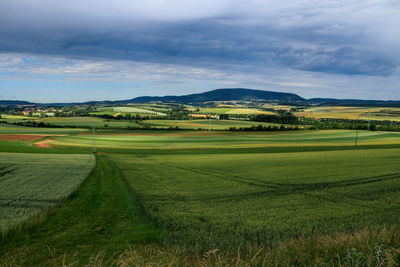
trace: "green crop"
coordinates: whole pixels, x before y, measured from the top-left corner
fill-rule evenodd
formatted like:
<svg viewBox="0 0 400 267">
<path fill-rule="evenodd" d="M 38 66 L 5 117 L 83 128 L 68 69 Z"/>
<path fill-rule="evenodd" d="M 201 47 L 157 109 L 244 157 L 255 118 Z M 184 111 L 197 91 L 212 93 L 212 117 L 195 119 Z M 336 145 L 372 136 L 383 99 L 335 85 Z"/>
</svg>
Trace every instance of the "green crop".
<svg viewBox="0 0 400 267">
<path fill-rule="evenodd" d="M 372 150 L 261 154 L 187 155 L 183 156 L 175 155 L 153 156 L 117 155 L 111 157 L 120 168 L 140 199 L 148 215 L 160 226 L 168 230 L 170 234 L 167 241 L 207 248 L 214 247 L 235 247 L 245 245 L 266 245 L 289 238 L 355 230 L 366 227 L 381 227 L 398 223 L 400 216 L 400 149 Z"/>
<path fill-rule="evenodd" d="M 33 217 L 59 204 L 79 187 L 88 175 L 94 166 L 95 162 L 94 157 L 90 155 L 72 155 L 38 154 L 6 153 L 0 153 L 0 233 L 4 233 L 13 228 L 15 228 L 21 224 L 28 221 Z"/>
</svg>

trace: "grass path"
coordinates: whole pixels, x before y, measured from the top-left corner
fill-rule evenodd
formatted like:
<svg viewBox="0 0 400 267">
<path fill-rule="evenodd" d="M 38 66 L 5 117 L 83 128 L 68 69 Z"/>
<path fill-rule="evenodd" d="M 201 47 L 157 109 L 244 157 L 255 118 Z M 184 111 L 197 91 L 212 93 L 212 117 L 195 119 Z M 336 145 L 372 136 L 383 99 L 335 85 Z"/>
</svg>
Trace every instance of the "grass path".
<svg viewBox="0 0 400 267">
<path fill-rule="evenodd" d="M 144 215 L 135 197 L 120 171 L 106 155 L 98 155 L 96 161 L 96 167 L 86 181 L 74 196 L 46 218 L 44 222 L 36 225 L 26 230 L 16 233 L 12 237 L 0 240 L 0 266 L 12 266 L 53 265 L 58 266 L 65 260 L 65 264 L 71 264 L 81 266 L 87 264 L 91 256 L 101 255 L 103 263 L 111 262 L 114 252 L 124 250 L 130 245 L 146 243 L 157 240 L 160 232 Z"/>
</svg>

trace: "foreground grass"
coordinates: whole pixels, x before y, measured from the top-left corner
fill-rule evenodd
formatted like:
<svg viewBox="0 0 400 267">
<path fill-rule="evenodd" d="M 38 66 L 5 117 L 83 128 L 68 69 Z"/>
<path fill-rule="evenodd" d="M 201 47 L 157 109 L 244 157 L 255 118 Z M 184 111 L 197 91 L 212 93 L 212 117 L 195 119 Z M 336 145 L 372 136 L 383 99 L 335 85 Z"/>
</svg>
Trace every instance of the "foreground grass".
<svg viewBox="0 0 400 267">
<path fill-rule="evenodd" d="M 106 252 L 100 248 L 91 247 L 92 255 L 86 258 L 80 255 L 81 249 L 78 245 L 76 249 L 63 254 L 49 248 L 41 253 L 47 256 L 41 261 L 34 262 L 20 259 L 25 255 L 18 253 L 9 253 L 1 257 L 0 266 L 30 266 L 34 265 L 47 266 L 119 266 L 123 267 L 130 266 L 194 266 L 198 267 L 211 266 L 303 266 L 400 266 L 400 228 L 392 227 L 376 231 L 366 229 L 349 234 L 338 233 L 332 236 L 322 236 L 296 239 L 280 243 L 273 247 L 255 247 L 243 254 L 240 249 L 234 250 L 221 250 L 217 248 L 204 251 L 198 251 L 189 253 L 187 249 L 179 246 L 161 246 L 154 243 L 131 246 L 127 245 L 125 249 L 116 249 L 111 258 Z"/>
<path fill-rule="evenodd" d="M 52 213 L 40 224 L 26 229 L 0 241 L 0 265 L 8 266 L 59 265 L 62 260 L 64 264 L 84 265 L 88 263 L 91 256 L 102 250 L 102 259 L 105 264 L 112 260 L 115 252 L 125 250 L 128 244 L 136 244 L 156 240 L 160 233 L 142 213 L 137 201 L 127 185 L 122 175 L 112 162 L 105 156 L 98 155 L 96 167 L 86 181 L 72 199 L 64 203 L 61 208 Z"/>
<path fill-rule="evenodd" d="M 361 231 L 357 231 L 352 234 L 336 234 L 332 236 L 321 236 L 310 238 L 301 238 L 283 242 L 271 248 L 254 247 L 245 254 L 241 253 L 240 249 L 234 250 L 220 250 L 217 248 L 206 251 L 188 254 L 186 250 L 175 247 L 166 247 L 144 246 L 137 248 L 131 248 L 126 250 L 118 256 L 112 265 L 121 266 L 400 266 L 400 232 L 398 228 L 394 227 L 391 228 L 385 228 L 379 231 L 371 231 L 367 229 Z M 92 264 L 98 266 L 103 266 L 101 257 L 97 256 Z"/>
</svg>

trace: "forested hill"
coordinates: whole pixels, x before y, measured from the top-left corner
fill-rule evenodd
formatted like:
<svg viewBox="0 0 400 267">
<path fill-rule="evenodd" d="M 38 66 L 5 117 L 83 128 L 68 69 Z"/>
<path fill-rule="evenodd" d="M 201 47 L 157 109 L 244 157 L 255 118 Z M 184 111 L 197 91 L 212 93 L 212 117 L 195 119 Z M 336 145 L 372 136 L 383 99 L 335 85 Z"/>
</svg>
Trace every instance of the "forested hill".
<svg viewBox="0 0 400 267">
<path fill-rule="evenodd" d="M 289 93 L 267 91 L 241 88 L 233 88 L 229 89 L 218 89 L 202 93 L 192 94 L 180 96 L 169 96 L 157 97 L 147 96 L 139 97 L 126 101 L 129 102 L 136 103 L 158 101 L 167 102 L 190 103 L 200 103 L 210 101 L 241 101 L 262 100 L 280 102 L 304 102 L 305 99 L 295 94 Z"/>
</svg>

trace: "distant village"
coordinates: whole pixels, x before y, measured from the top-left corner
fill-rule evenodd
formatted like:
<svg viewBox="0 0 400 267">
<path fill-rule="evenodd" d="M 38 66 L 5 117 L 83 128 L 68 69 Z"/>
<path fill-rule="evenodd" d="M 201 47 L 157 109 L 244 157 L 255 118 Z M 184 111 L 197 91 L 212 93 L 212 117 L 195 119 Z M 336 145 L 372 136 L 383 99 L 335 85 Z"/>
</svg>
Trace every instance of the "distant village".
<svg viewBox="0 0 400 267">
<path fill-rule="evenodd" d="M 42 116 L 52 117 L 57 116 L 55 115 L 64 111 L 61 109 L 41 107 L 37 108 L 38 107 L 27 107 L 21 112 L 26 116 L 35 116 L 39 117 Z"/>
</svg>

